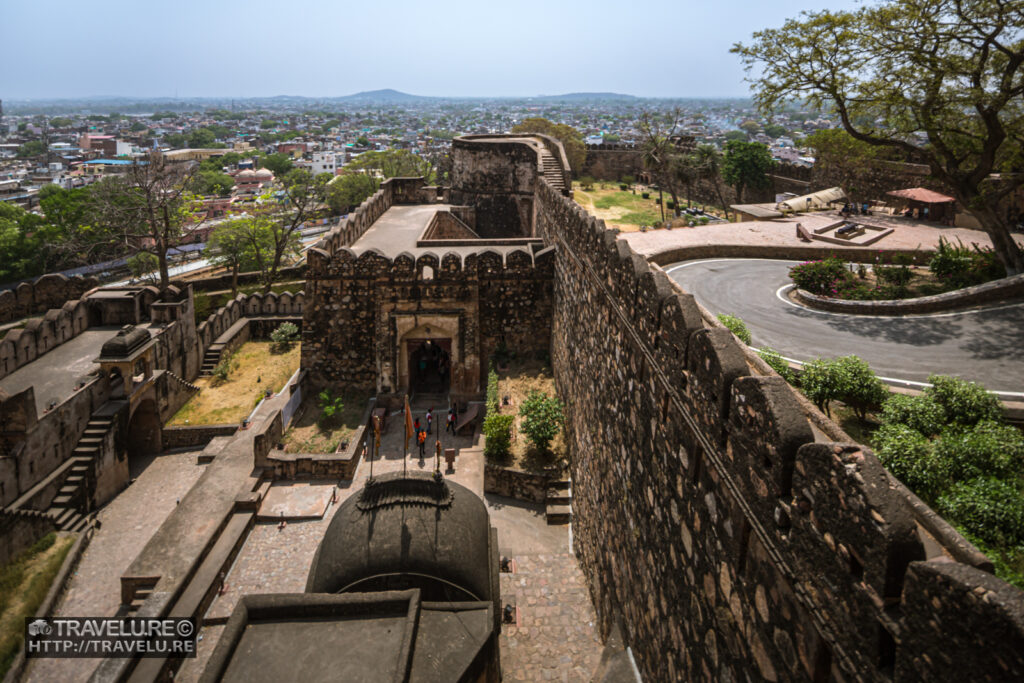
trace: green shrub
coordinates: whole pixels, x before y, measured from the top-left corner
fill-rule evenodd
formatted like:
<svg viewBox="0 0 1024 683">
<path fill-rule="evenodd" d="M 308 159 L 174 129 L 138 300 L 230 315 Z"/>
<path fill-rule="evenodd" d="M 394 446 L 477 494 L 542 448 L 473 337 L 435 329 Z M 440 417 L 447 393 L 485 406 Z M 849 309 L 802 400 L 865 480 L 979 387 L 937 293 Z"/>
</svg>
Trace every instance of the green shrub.
<svg viewBox="0 0 1024 683">
<path fill-rule="evenodd" d="M 579 181 L 582 189 L 587 190 L 592 190 L 594 186 L 595 182 L 594 178 L 590 176 L 582 176 Z"/>
<path fill-rule="evenodd" d="M 719 321 L 743 342 L 745 345 L 751 345 L 751 335 L 744 322 L 738 317 L 726 314 L 719 314 L 717 317 Z"/>
<path fill-rule="evenodd" d="M 935 254 L 929 262 L 929 270 L 950 288 L 962 288 L 1006 276 L 1005 269 L 996 257 L 992 248 L 981 248 L 976 245 L 971 248 L 965 247 L 960 239 L 955 246 L 941 237 Z"/>
<path fill-rule="evenodd" d="M 498 380 L 498 376 L 492 365 L 489 371 L 486 394 L 486 409 L 488 414 L 494 413 L 498 413 L 500 402 Z"/>
<path fill-rule="evenodd" d="M 982 476 L 1012 478 L 1020 474 L 1024 458 L 1024 436 L 1014 427 L 984 419 L 968 429 L 954 427 L 945 431 L 935 442 L 936 454 L 949 464 L 949 470 L 955 480 L 966 480 Z"/>
<path fill-rule="evenodd" d="M 635 183 L 636 179 L 631 175 L 623 175 L 620 182 L 627 185 L 631 185 Z"/>
<path fill-rule="evenodd" d="M 991 477 L 981 477 L 970 481 L 957 483 L 938 499 L 937 506 L 942 514 L 985 542 L 1003 546 L 1013 546 L 1024 542 L 1024 493 L 1012 483 Z"/>
<path fill-rule="evenodd" d="M 270 334 L 272 343 L 273 341 L 275 351 L 281 352 L 289 350 L 299 337 L 299 329 L 295 324 L 288 322 L 283 323 Z"/>
<path fill-rule="evenodd" d="M 885 424 L 875 432 L 874 437 L 876 455 L 889 472 L 926 501 L 933 501 L 948 484 L 948 473 L 945 461 L 936 456 L 932 443 L 918 431 L 903 424 Z"/>
<path fill-rule="evenodd" d="M 223 358 L 215 367 L 212 374 L 216 383 L 222 383 L 228 381 L 232 372 L 237 368 L 237 364 L 231 356 L 227 358 Z"/>
<path fill-rule="evenodd" d="M 1002 417 L 1001 403 L 996 396 L 986 391 L 982 385 L 954 377 L 939 375 L 932 375 L 928 378 L 931 385 L 924 393 L 944 408 L 947 420 L 969 426 L 983 420 L 1001 421 Z"/>
<path fill-rule="evenodd" d="M 880 282 L 900 287 L 906 287 L 915 274 L 906 266 L 880 266 L 875 267 L 875 274 Z"/>
<path fill-rule="evenodd" d="M 903 424 L 919 432 L 926 437 L 931 437 L 942 431 L 946 418 L 944 409 L 930 397 L 925 395 L 912 396 L 892 393 L 883 405 L 883 421 L 888 424 Z"/>
<path fill-rule="evenodd" d="M 560 400 L 537 391 L 531 391 L 520 407 L 519 415 L 521 419 L 520 426 L 522 431 L 533 444 L 542 452 L 548 452 L 551 440 L 556 436 L 564 421 L 564 416 Z"/>
<path fill-rule="evenodd" d="M 648 192 L 643 192 L 642 191 L 641 196 L 643 199 L 649 199 L 650 197 L 650 193 Z"/>
<path fill-rule="evenodd" d="M 838 284 L 850 280 L 853 276 L 847 268 L 845 262 L 838 258 L 832 257 L 824 260 L 806 262 L 792 267 L 789 272 L 789 276 L 797 287 L 811 293 L 826 296 L 836 296 L 838 292 Z"/>
<path fill-rule="evenodd" d="M 329 388 L 324 388 L 317 396 L 318 403 L 322 413 L 318 419 L 318 425 L 323 429 L 327 429 L 338 425 L 341 421 L 343 414 L 344 404 L 342 395 L 335 395 L 333 391 Z"/>
<path fill-rule="evenodd" d="M 817 359 L 805 364 L 801 376 L 801 387 L 808 398 L 826 412 L 831 401 L 838 400 L 851 407 L 859 418 L 864 419 L 868 410 L 881 405 L 887 398 L 889 392 L 864 360 L 852 355 L 828 361 Z"/>
<path fill-rule="evenodd" d="M 514 415 L 502 415 L 496 411 L 489 411 L 484 420 L 482 430 L 485 437 L 485 444 L 484 455 L 489 458 L 504 458 L 509 452 L 511 444 L 511 429 L 514 419 Z"/>
<path fill-rule="evenodd" d="M 700 216 L 698 219 L 698 223 L 703 226 L 703 225 L 707 225 L 710 221 L 710 219 L 706 216 Z"/>
<path fill-rule="evenodd" d="M 763 360 L 784 379 L 789 383 L 793 384 L 795 380 L 795 376 L 787 361 L 775 350 L 770 347 L 764 347 L 757 351 L 759 357 Z"/>
</svg>

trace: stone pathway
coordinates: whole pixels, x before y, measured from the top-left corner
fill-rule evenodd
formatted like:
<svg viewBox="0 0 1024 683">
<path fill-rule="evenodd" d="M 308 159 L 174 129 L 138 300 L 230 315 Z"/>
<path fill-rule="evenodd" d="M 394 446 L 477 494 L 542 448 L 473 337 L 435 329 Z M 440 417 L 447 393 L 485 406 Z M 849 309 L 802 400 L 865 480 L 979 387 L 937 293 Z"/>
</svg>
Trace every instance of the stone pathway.
<svg viewBox="0 0 1024 683">
<path fill-rule="evenodd" d="M 516 625 L 503 625 L 500 639 L 503 681 L 543 681 L 586 682 L 591 680 L 600 660 L 602 649 L 597 630 L 596 619 L 585 580 L 573 554 L 515 555 L 517 570 L 515 574 L 500 574 L 502 605 L 512 602 L 518 607 L 519 621 Z"/>
<path fill-rule="evenodd" d="M 97 517 L 101 524 L 85 551 L 54 616 L 115 616 L 120 606 L 120 577 L 163 521 L 175 508 L 177 500 L 184 496 L 203 472 L 205 466 L 196 464 L 196 451 L 155 457 L 137 476 L 135 481 L 98 512 Z M 25 681 L 86 681 L 99 663 L 99 659 L 36 659 L 30 664 Z"/>
</svg>

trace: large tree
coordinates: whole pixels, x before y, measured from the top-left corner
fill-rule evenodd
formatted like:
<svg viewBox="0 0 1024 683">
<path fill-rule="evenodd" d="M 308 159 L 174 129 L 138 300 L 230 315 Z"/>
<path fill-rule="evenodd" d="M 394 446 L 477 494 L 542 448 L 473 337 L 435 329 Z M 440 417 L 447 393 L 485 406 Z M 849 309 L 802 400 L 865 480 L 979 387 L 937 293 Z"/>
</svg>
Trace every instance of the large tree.
<svg viewBox="0 0 1024 683">
<path fill-rule="evenodd" d="M 232 294 L 238 293 L 238 271 L 253 268 L 261 272 L 261 281 L 272 283 L 274 278 L 269 273 L 276 247 L 272 222 L 267 216 L 243 216 L 221 223 L 212 231 L 204 254 L 212 263 L 228 268 L 232 274 Z M 286 253 L 297 253 L 299 245 L 298 235 L 293 233 L 287 246 Z"/>
<path fill-rule="evenodd" d="M 768 149 L 764 144 L 753 142 L 734 141 L 726 142 L 724 158 L 722 165 L 722 175 L 725 182 L 735 188 L 738 202 L 742 202 L 744 190 L 748 188 L 764 188 L 770 185 L 768 174 L 775 164 Z"/>
<path fill-rule="evenodd" d="M 787 20 L 781 28 L 758 31 L 751 45 L 734 45 L 750 72 L 758 71 L 752 81 L 758 106 L 766 113 L 794 97 L 833 107 L 847 133 L 866 144 L 900 150 L 908 160 L 928 165 L 933 176 L 944 183 L 987 233 L 1009 274 L 1024 272 L 1024 255 L 1010 233 L 1010 218 L 1000 209 L 1002 201 L 1024 183 L 1024 2 L 1020 0 L 891 0 L 853 11 L 804 13 L 800 18 Z"/>
<path fill-rule="evenodd" d="M 379 187 L 379 182 L 377 178 L 371 175 L 359 172 L 352 172 L 346 171 L 329 182 L 325 189 L 325 201 L 335 215 L 346 214 L 376 192 Z"/>
<path fill-rule="evenodd" d="M 170 162 L 157 151 L 152 151 L 145 158 L 131 164 L 124 175 L 110 177 L 92 187 L 93 212 L 99 221 L 117 231 L 125 247 L 133 252 L 146 251 L 157 257 L 160 287 L 164 289 L 170 284 L 168 250 L 185 242 L 184 226 L 196 221 L 199 202 L 187 189 L 198 165 Z"/>
<path fill-rule="evenodd" d="M 722 156 L 719 150 L 713 145 L 704 143 L 697 146 L 694 153 L 700 169 L 700 178 L 712 184 L 726 218 L 729 217 L 728 205 L 723 198 L 721 187 L 721 172 Z"/>
<path fill-rule="evenodd" d="M 533 117 L 525 119 L 511 129 L 511 133 L 536 133 L 548 135 L 557 139 L 563 144 L 572 172 L 577 176 L 581 173 L 586 157 L 586 148 L 582 134 L 576 129 L 566 124 L 555 123 L 542 117 Z"/>
<path fill-rule="evenodd" d="M 663 223 L 665 219 L 663 190 L 668 190 L 672 198 L 674 206 L 678 207 L 678 188 L 680 177 L 685 177 L 688 173 L 685 163 L 679 159 L 684 153 L 673 141 L 671 137 L 683 117 L 682 109 L 676 108 L 663 116 L 650 112 L 643 112 L 637 122 L 637 127 L 640 132 L 641 158 L 644 166 L 650 173 L 657 184 L 659 193 L 659 202 Z"/>
<path fill-rule="evenodd" d="M 424 177 L 429 182 L 434 167 L 431 158 L 415 154 L 408 150 L 400 149 L 390 149 L 381 151 L 371 151 L 360 154 L 345 167 L 353 170 L 378 171 L 385 179 L 395 177 Z"/>
</svg>

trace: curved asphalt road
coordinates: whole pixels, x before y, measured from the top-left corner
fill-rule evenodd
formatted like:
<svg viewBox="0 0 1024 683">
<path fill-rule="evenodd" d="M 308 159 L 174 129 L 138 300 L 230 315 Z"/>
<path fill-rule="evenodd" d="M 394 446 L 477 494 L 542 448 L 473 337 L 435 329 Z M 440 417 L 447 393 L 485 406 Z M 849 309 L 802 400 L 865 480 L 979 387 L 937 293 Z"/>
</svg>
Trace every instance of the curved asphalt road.
<svg viewBox="0 0 1024 683">
<path fill-rule="evenodd" d="M 1015 398 L 1024 396 L 1024 303 L 1006 304 L 959 312 L 896 317 L 850 315 L 815 311 L 792 302 L 784 294 L 786 286 L 791 284 L 787 270 L 798 262 L 760 259 L 714 259 L 673 264 L 664 270 L 713 314 L 726 313 L 740 317 L 751 331 L 753 347 L 771 346 L 788 359 L 800 361 L 854 354 L 866 360 L 880 377 L 897 385 L 925 383 L 930 373 L 958 375 L 983 384 L 990 390 Z"/>
</svg>

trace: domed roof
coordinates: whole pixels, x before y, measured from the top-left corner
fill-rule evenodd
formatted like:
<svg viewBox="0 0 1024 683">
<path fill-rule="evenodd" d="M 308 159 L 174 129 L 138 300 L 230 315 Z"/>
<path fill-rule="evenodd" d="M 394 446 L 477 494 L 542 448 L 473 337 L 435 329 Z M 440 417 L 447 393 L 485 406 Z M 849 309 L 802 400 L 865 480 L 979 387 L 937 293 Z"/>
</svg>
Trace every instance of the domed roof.
<svg viewBox="0 0 1024 683">
<path fill-rule="evenodd" d="M 274 177 L 272 172 L 268 169 L 262 168 L 255 172 L 255 177 L 261 179 L 271 179 Z"/>
<path fill-rule="evenodd" d="M 252 169 L 247 169 L 242 171 L 237 174 L 237 178 L 243 180 L 247 180 L 255 178 L 255 173 Z"/>
<path fill-rule="evenodd" d="M 126 325 L 113 337 L 104 343 L 101 349 L 100 358 L 105 360 L 127 358 L 135 351 L 145 345 L 151 338 L 150 330 L 132 325 Z"/>
<path fill-rule="evenodd" d="M 468 489 L 450 480 L 434 481 L 429 473 L 411 472 L 404 476 L 398 472 L 381 476 L 375 483 L 349 498 L 339 507 L 316 552 L 306 586 L 306 593 L 358 592 L 416 587 L 429 591 L 438 587 L 452 599 L 489 601 L 495 598 L 496 591 L 490 577 L 492 571 L 489 516 L 483 501 Z"/>
</svg>

